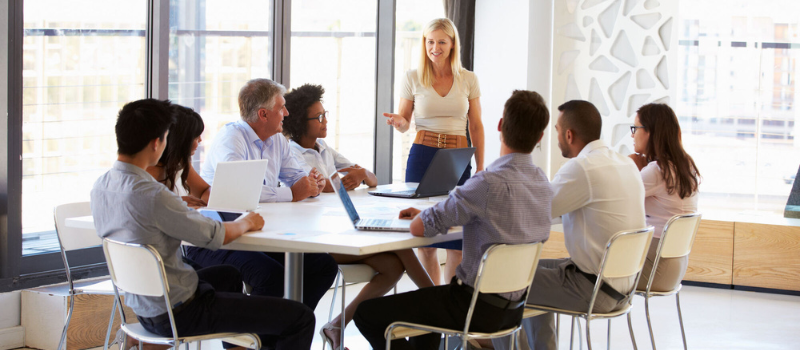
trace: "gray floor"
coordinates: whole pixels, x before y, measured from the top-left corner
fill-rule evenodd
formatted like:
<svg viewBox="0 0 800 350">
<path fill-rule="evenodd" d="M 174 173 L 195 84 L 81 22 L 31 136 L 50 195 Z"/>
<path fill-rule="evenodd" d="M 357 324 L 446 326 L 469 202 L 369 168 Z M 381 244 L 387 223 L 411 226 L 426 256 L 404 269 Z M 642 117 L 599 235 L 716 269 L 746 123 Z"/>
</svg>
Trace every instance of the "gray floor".
<svg viewBox="0 0 800 350">
<path fill-rule="evenodd" d="M 681 294 L 681 299 L 689 349 L 800 349 L 800 333 L 797 328 L 800 323 L 800 297 L 783 295 L 686 286 Z M 651 309 L 655 330 L 657 349 L 682 349 L 674 297 L 652 298 Z M 639 349 L 651 349 L 645 317 L 643 298 L 636 297 L 633 313 L 634 329 Z M 611 349 L 632 349 L 625 318 L 612 322 Z M 367 349 L 371 348 L 352 323 L 346 330 L 345 345 L 352 350 Z M 606 349 L 606 321 L 595 321 L 591 324 L 594 349 Z M 317 328 L 321 327 L 327 320 L 332 291 L 328 291 L 316 310 Z M 569 318 L 561 318 L 560 349 L 569 349 Z M 397 286 L 400 292 L 414 289 L 414 284 L 405 276 Z M 221 350 L 220 342 L 204 342 L 202 350 Z M 347 295 L 351 298 L 355 296 L 362 285 L 348 286 Z M 312 349 L 320 349 L 323 345 L 316 332 Z"/>
</svg>

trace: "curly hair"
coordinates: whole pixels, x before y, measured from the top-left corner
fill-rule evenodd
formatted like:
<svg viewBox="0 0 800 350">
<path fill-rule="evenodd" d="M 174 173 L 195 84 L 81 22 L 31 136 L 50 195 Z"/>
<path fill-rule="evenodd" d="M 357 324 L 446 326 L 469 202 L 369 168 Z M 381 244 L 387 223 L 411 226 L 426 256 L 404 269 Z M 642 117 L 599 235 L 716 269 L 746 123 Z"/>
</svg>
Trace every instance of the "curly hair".
<svg viewBox="0 0 800 350">
<path fill-rule="evenodd" d="M 286 105 L 289 115 L 284 121 L 283 126 L 283 131 L 284 135 L 297 142 L 307 133 L 307 116 L 308 110 L 314 103 L 322 101 L 322 97 L 325 91 L 321 85 L 306 84 L 292 90 L 284 95 L 286 101 Z"/>
</svg>

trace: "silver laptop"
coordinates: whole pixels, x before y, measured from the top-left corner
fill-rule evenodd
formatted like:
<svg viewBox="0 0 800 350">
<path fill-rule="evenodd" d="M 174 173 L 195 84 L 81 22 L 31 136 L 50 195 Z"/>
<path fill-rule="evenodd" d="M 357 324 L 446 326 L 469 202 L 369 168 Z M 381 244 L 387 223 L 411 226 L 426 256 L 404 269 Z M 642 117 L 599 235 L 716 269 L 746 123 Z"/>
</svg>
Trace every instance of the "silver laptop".
<svg viewBox="0 0 800 350">
<path fill-rule="evenodd" d="M 457 148 L 455 149 L 441 149 L 437 151 L 418 185 L 415 189 L 379 189 L 368 192 L 372 195 L 405 198 L 418 198 L 445 195 L 455 188 L 470 162 L 471 158 L 475 152 L 475 148 Z"/>
<path fill-rule="evenodd" d="M 219 162 L 216 167 L 208 207 L 203 209 L 229 212 L 243 212 L 252 211 L 258 208 L 261 191 L 267 167 L 268 160 L 265 159 L 261 160 L 254 160 L 223 162 Z"/>
<path fill-rule="evenodd" d="M 331 184 L 337 196 L 343 205 L 352 223 L 357 230 L 378 230 L 389 231 L 410 232 L 410 225 L 412 220 L 394 219 L 388 219 L 360 218 L 350 197 L 339 176 L 338 172 L 334 172 L 330 177 Z"/>
</svg>

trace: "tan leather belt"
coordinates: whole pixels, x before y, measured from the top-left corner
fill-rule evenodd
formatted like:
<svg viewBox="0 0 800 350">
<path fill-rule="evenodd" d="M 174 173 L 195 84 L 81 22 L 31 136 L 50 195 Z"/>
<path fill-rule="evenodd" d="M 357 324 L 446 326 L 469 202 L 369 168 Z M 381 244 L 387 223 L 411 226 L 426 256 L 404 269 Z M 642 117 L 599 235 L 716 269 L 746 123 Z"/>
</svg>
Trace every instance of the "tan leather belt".
<svg viewBox="0 0 800 350">
<path fill-rule="evenodd" d="M 423 130 L 417 132 L 414 143 L 437 148 L 463 148 L 467 147 L 467 140 L 466 136 L 441 134 Z"/>
</svg>

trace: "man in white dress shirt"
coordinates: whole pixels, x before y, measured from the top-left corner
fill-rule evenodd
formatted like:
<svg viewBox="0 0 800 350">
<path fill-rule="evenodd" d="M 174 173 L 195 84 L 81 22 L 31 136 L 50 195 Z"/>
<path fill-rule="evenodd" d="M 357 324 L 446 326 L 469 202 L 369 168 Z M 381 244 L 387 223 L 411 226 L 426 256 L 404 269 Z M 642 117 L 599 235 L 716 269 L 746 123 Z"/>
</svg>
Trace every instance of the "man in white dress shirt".
<svg viewBox="0 0 800 350">
<path fill-rule="evenodd" d="M 554 191 L 552 206 L 552 217 L 562 217 L 566 247 L 571 258 L 540 260 L 532 285 L 528 303 L 579 311 L 587 311 L 605 247 L 610 238 L 619 231 L 644 228 L 646 224 L 644 208 L 644 187 L 637 167 L 629 158 L 612 150 L 600 139 L 602 122 L 599 112 L 590 102 L 573 100 L 559 106 L 560 114 L 555 128 L 558 134 L 558 144 L 563 156 L 571 159 L 558 170 L 551 183 Z M 523 326 L 528 339 L 528 345 L 535 349 L 557 349 L 554 315 L 549 313 L 523 321 Z M 594 312 L 609 312 L 619 308 L 626 302 L 625 295 L 631 291 L 635 277 L 604 280 L 594 305 Z M 495 348 L 507 350 L 507 339 L 495 341 Z"/>
</svg>

